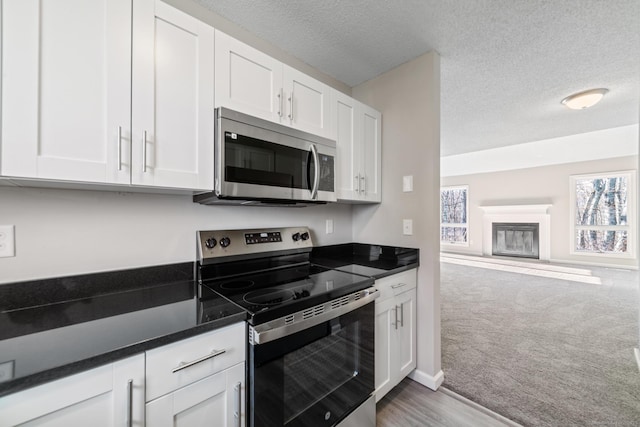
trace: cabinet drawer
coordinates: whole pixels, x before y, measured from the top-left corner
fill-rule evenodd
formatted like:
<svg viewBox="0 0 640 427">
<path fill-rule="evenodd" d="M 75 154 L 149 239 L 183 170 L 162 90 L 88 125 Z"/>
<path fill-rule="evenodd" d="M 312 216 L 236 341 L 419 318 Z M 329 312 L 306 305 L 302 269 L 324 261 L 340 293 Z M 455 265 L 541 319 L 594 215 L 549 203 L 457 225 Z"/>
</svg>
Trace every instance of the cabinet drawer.
<svg viewBox="0 0 640 427">
<path fill-rule="evenodd" d="M 374 286 L 380 291 L 380 297 L 376 299 L 376 304 L 378 304 L 385 300 L 408 290 L 416 288 L 417 280 L 417 269 L 412 269 L 407 271 L 383 278 L 376 281 Z"/>
<path fill-rule="evenodd" d="M 215 373 L 245 361 L 246 326 L 244 322 L 232 325 L 204 334 L 151 350 L 146 353 L 146 401 L 149 401 Z"/>
</svg>

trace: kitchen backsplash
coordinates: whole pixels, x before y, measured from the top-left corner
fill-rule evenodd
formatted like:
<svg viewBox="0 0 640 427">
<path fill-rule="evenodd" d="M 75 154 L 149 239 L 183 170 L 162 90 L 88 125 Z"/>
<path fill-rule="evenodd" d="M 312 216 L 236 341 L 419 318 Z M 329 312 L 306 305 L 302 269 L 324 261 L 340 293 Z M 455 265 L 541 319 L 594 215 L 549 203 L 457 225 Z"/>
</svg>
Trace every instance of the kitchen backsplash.
<svg viewBox="0 0 640 427">
<path fill-rule="evenodd" d="M 351 205 L 334 204 L 296 208 L 204 206 L 193 203 L 190 195 L 169 195 L 116 192 L 7 187 L 0 186 L 0 225 L 14 225 L 16 257 L 0 258 L 0 284 L 28 280 L 173 263 L 194 261 L 196 254 L 196 231 L 206 229 L 255 228 L 304 225 L 310 227 L 315 245 L 328 245 L 352 241 Z M 327 218 L 334 220 L 334 233 L 325 234 Z"/>
</svg>

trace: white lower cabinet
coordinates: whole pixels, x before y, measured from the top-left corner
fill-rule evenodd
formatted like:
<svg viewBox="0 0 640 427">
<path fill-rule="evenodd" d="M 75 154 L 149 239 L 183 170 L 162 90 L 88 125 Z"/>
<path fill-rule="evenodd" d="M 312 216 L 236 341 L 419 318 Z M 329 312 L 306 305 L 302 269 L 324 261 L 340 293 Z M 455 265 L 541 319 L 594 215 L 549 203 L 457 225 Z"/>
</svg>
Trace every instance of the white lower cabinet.
<svg viewBox="0 0 640 427">
<path fill-rule="evenodd" d="M 231 368 L 210 376 L 146 404 L 146 413 L 147 425 L 151 427 L 167 427 L 218 426 L 233 427 L 244 426 L 246 418 L 244 413 L 245 377 L 244 363 L 240 363 Z"/>
<path fill-rule="evenodd" d="M 241 427 L 246 425 L 245 395 L 246 391 L 245 378 L 246 324 L 241 322 L 150 350 L 140 354 L 0 398 L 0 427 L 26 426 L 67 427 L 73 426 L 118 427 L 210 426 Z"/>
<path fill-rule="evenodd" d="M 88 426 L 105 427 L 126 426 L 139 427 L 145 425 L 144 400 L 145 381 L 145 358 L 143 353 L 122 360 L 0 398 L 0 427 L 17 426 L 44 426 L 51 427 Z"/>
<path fill-rule="evenodd" d="M 245 400 L 245 355 L 246 327 L 244 323 L 238 323 L 204 334 L 151 350 L 147 352 L 146 376 L 147 380 L 146 399 L 146 412 L 147 426 L 152 427 L 177 426 L 187 426 L 191 427 L 208 426 L 238 427 L 246 425 Z"/>
<path fill-rule="evenodd" d="M 376 402 L 394 387 L 416 367 L 416 293 L 417 273 L 415 269 L 377 280 L 375 285 L 381 293 L 380 297 L 376 300 L 375 314 L 376 318 L 375 335 L 375 388 Z"/>
</svg>

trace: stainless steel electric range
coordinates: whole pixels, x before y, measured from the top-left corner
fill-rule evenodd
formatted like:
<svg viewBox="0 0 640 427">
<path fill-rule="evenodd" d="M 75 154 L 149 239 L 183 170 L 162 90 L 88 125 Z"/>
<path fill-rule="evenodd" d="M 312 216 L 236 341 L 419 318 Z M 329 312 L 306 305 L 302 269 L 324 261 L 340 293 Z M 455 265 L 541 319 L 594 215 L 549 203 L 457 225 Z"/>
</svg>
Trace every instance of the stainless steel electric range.
<svg viewBox="0 0 640 427">
<path fill-rule="evenodd" d="M 374 301 L 379 295 L 371 278 L 314 265 L 309 260 L 313 245 L 310 231 L 304 226 L 266 229 L 198 231 L 198 276 L 202 293 L 214 292 L 246 310 L 248 315 L 247 394 L 249 426 L 375 426 L 374 375 Z M 214 311 L 220 307 L 207 307 L 205 298 L 202 317 L 207 318 L 207 310 Z"/>
</svg>

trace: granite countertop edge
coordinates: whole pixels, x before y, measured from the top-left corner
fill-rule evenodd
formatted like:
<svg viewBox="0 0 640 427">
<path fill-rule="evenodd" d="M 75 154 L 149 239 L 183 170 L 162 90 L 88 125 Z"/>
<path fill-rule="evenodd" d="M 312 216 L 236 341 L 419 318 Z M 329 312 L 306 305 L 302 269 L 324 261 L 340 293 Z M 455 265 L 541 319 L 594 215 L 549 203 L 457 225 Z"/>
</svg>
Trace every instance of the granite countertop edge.
<svg viewBox="0 0 640 427">
<path fill-rule="evenodd" d="M 20 391 L 79 373 L 159 347 L 230 325 L 239 322 L 246 321 L 246 312 L 240 312 L 220 319 L 200 324 L 184 330 L 135 343 L 100 354 L 29 375 L 5 382 L 0 383 L 0 398 Z"/>
</svg>

